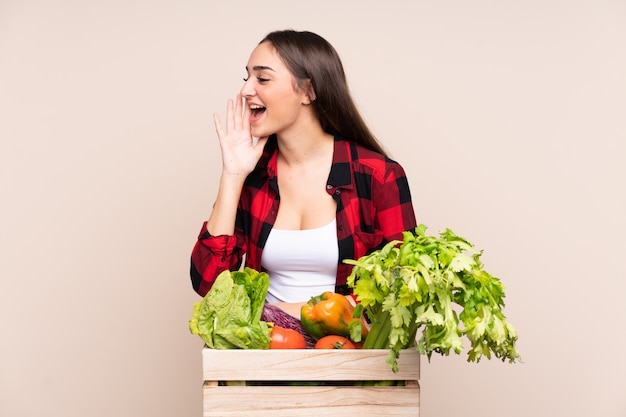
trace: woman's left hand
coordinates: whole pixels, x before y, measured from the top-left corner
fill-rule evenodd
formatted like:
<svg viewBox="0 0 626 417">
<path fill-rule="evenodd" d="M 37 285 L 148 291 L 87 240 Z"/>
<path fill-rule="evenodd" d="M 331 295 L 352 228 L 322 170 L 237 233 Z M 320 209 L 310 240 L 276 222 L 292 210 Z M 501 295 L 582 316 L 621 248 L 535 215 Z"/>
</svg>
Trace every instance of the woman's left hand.
<svg viewBox="0 0 626 417">
<path fill-rule="evenodd" d="M 307 303 L 304 302 L 298 303 L 278 302 L 271 305 L 276 306 L 290 315 L 300 320 L 301 316 L 301 311 L 302 307 Z"/>
</svg>

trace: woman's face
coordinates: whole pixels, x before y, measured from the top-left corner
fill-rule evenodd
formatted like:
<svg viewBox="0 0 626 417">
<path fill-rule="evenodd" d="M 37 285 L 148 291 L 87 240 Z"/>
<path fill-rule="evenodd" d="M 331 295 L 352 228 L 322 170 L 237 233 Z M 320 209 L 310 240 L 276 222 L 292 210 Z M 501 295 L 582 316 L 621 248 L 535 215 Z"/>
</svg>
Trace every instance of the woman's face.
<svg viewBox="0 0 626 417">
<path fill-rule="evenodd" d="M 309 103 L 308 97 L 304 90 L 297 87 L 293 76 L 270 42 L 263 42 L 256 47 L 251 54 L 246 68 L 248 74 L 241 91 L 242 96 L 246 98 L 246 104 L 251 110 L 250 122 L 251 134 L 256 137 L 262 137 L 274 134 L 281 136 L 297 128 L 304 105 Z"/>
</svg>

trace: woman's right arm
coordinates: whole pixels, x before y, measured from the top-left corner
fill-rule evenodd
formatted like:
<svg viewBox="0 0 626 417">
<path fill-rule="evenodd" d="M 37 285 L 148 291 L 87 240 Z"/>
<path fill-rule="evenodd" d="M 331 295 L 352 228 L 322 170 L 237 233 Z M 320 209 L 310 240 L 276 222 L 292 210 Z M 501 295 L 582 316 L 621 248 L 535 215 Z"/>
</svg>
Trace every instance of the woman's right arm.
<svg viewBox="0 0 626 417">
<path fill-rule="evenodd" d="M 243 248 L 241 236 L 235 236 L 235 223 L 239 201 L 246 177 L 255 167 L 262 154 L 267 138 L 260 138 L 255 144 L 250 133 L 249 119 L 251 110 L 243 104 L 242 95 L 237 95 L 236 104 L 232 99 L 228 99 L 226 115 L 226 131 L 222 128 L 218 114 L 213 115 L 220 146 L 223 166 L 216 199 L 209 218 L 204 224 L 192 253 L 191 266 L 191 278 L 194 289 L 201 295 L 205 295 L 219 273 L 226 269 L 233 269 L 237 267 L 244 253 L 239 253 Z"/>
<path fill-rule="evenodd" d="M 233 235 L 236 213 L 243 185 L 247 177 L 254 169 L 262 154 L 264 146 L 267 141 L 267 137 L 261 138 L 255 144 L 251 135 L 249 122 L 250 114 L 250 109 L 243 105 L 242 96 L 238 93 L 235 104 L 231 98 L 227 102 L 226 121 L 226 130 L 223 129 L 218 114 L 213 114 L 214 122 L 220 145 L 223 167 L 216 200 L 207 224 L 208 231 L 213 235 Z"/>
</svg>

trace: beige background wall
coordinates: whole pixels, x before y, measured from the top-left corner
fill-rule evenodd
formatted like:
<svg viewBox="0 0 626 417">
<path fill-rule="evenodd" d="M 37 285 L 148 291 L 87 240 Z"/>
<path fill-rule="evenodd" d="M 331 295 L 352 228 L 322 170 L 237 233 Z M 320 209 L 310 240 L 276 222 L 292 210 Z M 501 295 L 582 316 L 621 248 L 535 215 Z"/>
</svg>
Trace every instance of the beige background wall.
<svg viewBox="0 0 626 417">
<path fill-rule="evenodd" d="M 0 417 L 200 416 L 201 412 L 200 339 L 188 333 L 187 323 L 195 296 L 188 279 L 188 255 L 212 201 L 221 163 L 210 114 L 224 111 L 225 101 L 239 90 L 249 52 L 267 31 L 287 27 L 317 31 L 331 41 L 342 55 L 354 94 L 371 126 L 408 173 L 418 218 L 434 233 L 447 226 L 484 249 L 484 266 L 507 286 L 506 315 L 519 331 L 524 364 L 466 363 L 464 357 L 435 357 L 423 366 L 422 416 L 625 416 L 625 266 L 626 4 L 622 1 L 387 1 L 245 2 L 116 0 L 108 1 L 1 1 L 0 11 Z"/>
</svg>

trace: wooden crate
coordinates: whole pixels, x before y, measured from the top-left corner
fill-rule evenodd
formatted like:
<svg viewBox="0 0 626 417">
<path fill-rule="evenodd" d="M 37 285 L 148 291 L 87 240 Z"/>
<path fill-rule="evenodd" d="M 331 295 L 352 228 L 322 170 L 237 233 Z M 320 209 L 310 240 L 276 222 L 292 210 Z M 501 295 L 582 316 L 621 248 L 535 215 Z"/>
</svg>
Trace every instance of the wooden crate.
<svg viewBox="0 0 626 417">
<path fill-rule="evenodd" d="M 203 352 L 203 417 L 251 416 L 260 417 L 352 416 L 356 417 L 373 416 L 419 416 L 420 389 L 419 385 L 420 355 L 413 349 L 402 350 L 398 362 L 399 372 L 394 373 L 386 362 L 389 350 L 320 350 L 312 349 L 290 350 L 215 350 L 204 347 Z M 355 386 L 354 381 L 395 380 L 404 382 L 404 386 Z M 284 385 L 284 381 L 318 381 L 323 385 Z"/>
</svg>

